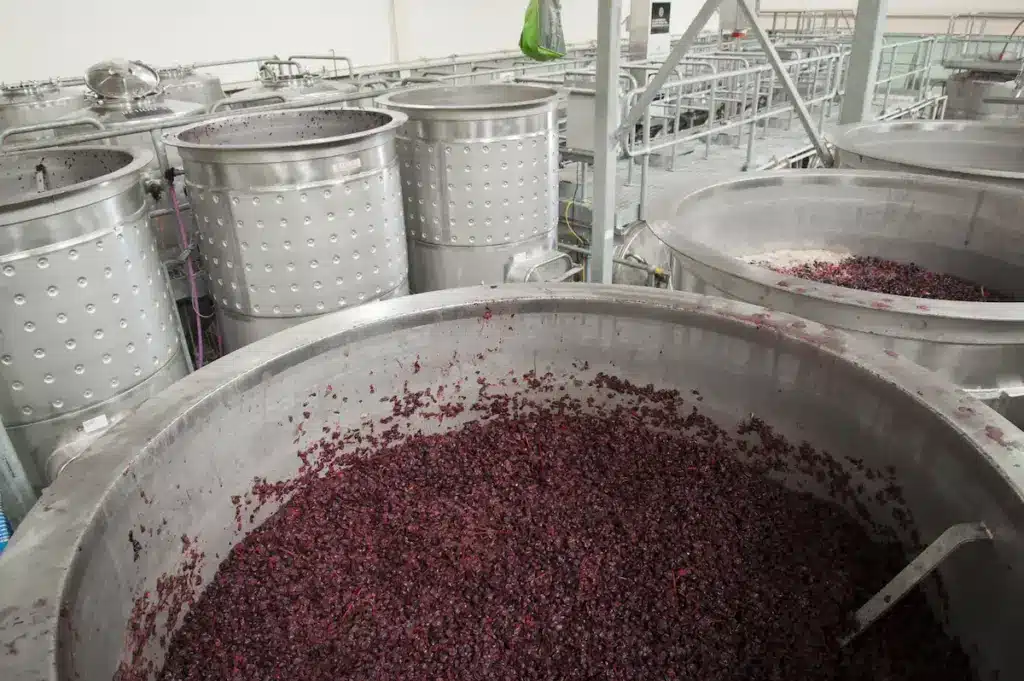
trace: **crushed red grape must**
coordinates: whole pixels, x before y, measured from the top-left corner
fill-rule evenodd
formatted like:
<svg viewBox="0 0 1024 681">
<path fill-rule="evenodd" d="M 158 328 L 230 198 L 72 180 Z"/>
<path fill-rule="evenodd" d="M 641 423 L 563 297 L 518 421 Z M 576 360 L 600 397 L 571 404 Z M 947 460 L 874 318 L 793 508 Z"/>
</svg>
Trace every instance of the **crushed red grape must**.
<svg viewBox="0 0 1024 681">
<path fill-rule="evenodd" d="M 826 474 L 829 460 L 805 444 L 796 448 L 755 417 L 730 434 L 673 391 L 655 391 L 599 374 L 590 384 L 595 391 L 622 395 L 624 404 L 588 413 L 581 401 L 563 397 L 549 404 L 536 403 L 530 394 L 489 396 L 485 383 L 471 409 L 482 417 L 450 433 L 422 436 L 336 459 L 344 444 L 338 430 L 305 454 L 318 458 L 301 478 L 276 487 L 258 486 L 259 496 L 289 498 L 274 515 L 235 546 L 174 637 L 159 681 L 217 681 L 237 678 L 312 681 L 378 678 L 577 678 L 737 680 L 800 679 L 969 680 L 967 657 L 942 632 L 921 598 L 908 600 L 848 651 L 838 644 L 851 612 L 896 574 L 905 562 L 898 546 L 875 544 L 843 510 L 770 482 L 763 475 L 793 456 Z M 395 414 L 435 405 L 425 394 L 394 399 Z M 535 391 L 556 389 L 549 377 L 521 376 Z M 898 501 L 899 489 L 890 484 L 883 491 Z"/>
<path fill-rule="evenodd" d="M 871 256 L 848 256 L 837 262 L 815 260 L 785 267 L 766 263 L 759 263 L 781 274 L 817 282 L 878 293 L 893 295 L 954 301 L 979 302 L 1015 302 L 1015 297 L 953 275 L 933 272 L 912 263 L 899 262 Z"/>
<path fill-rule="evenodd" d="M 0 679 L 15 681 L 244 679 L 399 678 L 793 678 L 970 679 L 1019 678 L 1024 660 L 1017 633 L 1024 624 L 1021 451 L 1024 434 L 994 412 L 904 359 L 868 350 L 841 332 L 752 305 L 665 291 L 598 286 L 548 285 L 454 290 L 404 298 L 312 321 L 240 349 L 154 398 L 102 437 L 47 490 L 0 559 Z M 961 547 L 849 644 L 841 645 L 897 573 L 962 523 L 984 524 L 992 536 Z"/>
</svg>

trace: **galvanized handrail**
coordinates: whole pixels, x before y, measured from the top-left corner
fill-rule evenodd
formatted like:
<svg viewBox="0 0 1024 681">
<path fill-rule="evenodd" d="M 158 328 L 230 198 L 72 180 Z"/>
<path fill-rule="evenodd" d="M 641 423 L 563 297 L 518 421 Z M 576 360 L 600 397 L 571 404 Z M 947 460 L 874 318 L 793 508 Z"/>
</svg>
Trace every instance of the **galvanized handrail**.
<svg viewBox="0 0 1024 681">
<path fill-rule="evenodd" d="M 34 132 L 86 125 L 92 126 L 102 131 L 108 129 L 98 118 L 86 116 L 71 119 L 9 128 L 0 133 L 0 146 L 2 146 L 7 139 L 12 136 Z M 62 139 L 61 144 L 67 143 Z"/>
<path fill-rule="evenodd" d="M 348 76 L 352 80 L 355 76 L 352 60 L 345 56 L 339 56 L 332 54 L 324 55 L 312 54 L 291 55 L 286 59 L 293 62 L 300 59 L 315 60 L 326 60 L 334 62 L 340 61 L 347 64 L 349 73 Z M 335 63 L 334 76 L 338 76 L 337 67 Z"/>
</svg>

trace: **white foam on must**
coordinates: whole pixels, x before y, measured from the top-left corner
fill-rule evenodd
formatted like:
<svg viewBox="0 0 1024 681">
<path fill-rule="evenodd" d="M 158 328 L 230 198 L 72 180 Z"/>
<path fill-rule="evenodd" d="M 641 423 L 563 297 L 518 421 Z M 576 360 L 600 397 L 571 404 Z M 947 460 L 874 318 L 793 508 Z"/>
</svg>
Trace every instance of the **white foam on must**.
<svg viewBox="0 0 1024 681">
<path fill-rule="evenodd" d="M 777 268 L 788 268 L 813 262 L 838 263 L 851 255 L 851 253 L 831 250 L 817 249 L 781 249 L 774 251 L 752 255 L 743 256 L 738 258 L 746 263 Z"/>
</svg>

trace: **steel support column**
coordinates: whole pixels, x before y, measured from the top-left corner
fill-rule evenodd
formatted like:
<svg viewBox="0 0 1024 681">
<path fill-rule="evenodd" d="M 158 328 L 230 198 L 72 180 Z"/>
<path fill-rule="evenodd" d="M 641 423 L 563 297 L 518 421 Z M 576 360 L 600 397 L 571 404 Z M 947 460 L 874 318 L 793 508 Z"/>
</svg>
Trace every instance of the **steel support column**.
<svg viewBox="0 0 1024 681">
<path fill-rule="evenodd" d="M 855 20 L 853 41 L 851 50 L 839 120 L 840 124 L 857 123 L 866 120 L 873 120 L 874 114 L 872 105 L 887 14 L 888 0 L 858 0 Z"/>
<path fill-rule="evenodd" d="M 616 210 L 617 116 L 620 106 L 618 85 L 621 42 L 621 0 L 598 0 L 598 34 L 596 88 L 596 115 L 594 148 L 594 185 L 593 190 L 590 271 L 591 280 L 597 283 L 611 283 L 613 267 L 615 208 Z"/>
</svg>

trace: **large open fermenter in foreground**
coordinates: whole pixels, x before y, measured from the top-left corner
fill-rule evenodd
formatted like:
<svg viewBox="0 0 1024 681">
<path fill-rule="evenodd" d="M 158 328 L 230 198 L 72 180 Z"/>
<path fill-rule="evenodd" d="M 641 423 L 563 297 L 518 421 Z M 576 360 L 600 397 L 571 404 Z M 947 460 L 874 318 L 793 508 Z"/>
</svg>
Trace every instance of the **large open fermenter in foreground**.
<svg viewBox="0 0 1024 681">
<path fill-rule="evenodd" d="M 460 286 L 503 283 L 513 270 L 542 272 L 549 263 L 559 261 L 555 248 L 558 217 L 558 130 L 556 117 L 557 91 L 548 88 L 514 84 L 488 84 L 453 87 L 431 87 L 389 94 L 379 99 L 384 106 L 403 112 L 410 120 L 399 130 L 398 143 L 410 261 L 410 289 L 416 293 Z"/>
<path fill-rule="evenodd" d="M 905 356 L 937 372 L 1019 422 L 1024 418 L 1024 302 L 964 302 L 883 294 L 815 282 L 780 274 L 761 263 L 803 263 L 855 255 L 913 263 L 928 270 L 954 275 L 1021 299 L 1024 294 L 1024 234 L 1019 225 L 1024 209 L 1024 193 L 1009 187 L 932 176 L 870 171 L 839 170 L 755 174 L 711 185 L 660 206 L 650 227 L 673 251 L 673 286 L 679 289 L 725 296 L 762 305 L 852 332 L 880 347 Z"/>
<path fill-rule="evenodd" d="M 0 655 L 0 677 L 8 681 L 159 678 L 173 634 L 198 607 L 197 594 L 212 581 L 220 560 L 240 561 L 243 536 L 281 507 L 274 497 L 250 497 L 255 481 L 265 489 L 299 474 L 313 459 L 296 455 L 336 433 L 388 431 L 397 437 L 448 432 L 480 418 L 482 412 L 438 409 L 476 400 L 478 384 L 489 383 L 493 394 L 551 405 L 572 397 L 589 411 L 629 404 L 647 394 L 692 402 L 682 413 L 710 413 L 730 433 L 754 415 L 773 425 L 776 435 L 805 445 L 781 455 L 769 474 L 788 488 L 846 509 L 871 536 L 887 537 L 911 557 L 948 530 L 982 529 L 937 568 L 940 583 L 923 584 L 922 612 L 959 641 L 978 679 L 1022 678 L 1024 658 L 1018 635 L 1024 625 L 1024 475 L 1019 463 L 1023 434 L 1003 418 L 908 360 L 889 356 L 818 324 L 743 303 L 646 288 L 560 285 L 512 286 L 435 292 L 330 315 L 284 331 L 225 357 L 166 390 L 104 436 L 83 459 L 71 464 L 24 521 L 0 562 L 6 618 L 0 625 L 0 644 L 18 653 Z M 360 589 L 342 594 L 350 606 L 361 593 L 376 606 L 355 619 L 361 637 L 399 618 L 400 635 L 414 623 L 421 594 L 407 589 L 403 607 Z M 380 571 L 397 578 L 423 527 L 432 522 L 425 513 L 414 520 L 390 520 L 409 532 L 407 543 L 352 549 L 380 555 Z M 282 575 L 290 563 L 318 575 L 317 554 L 334 561 L 335 546 L 315 545 L 264 558 L 264 573 Z M 341 506 L 339 523 L 388 524 L 388 489 L 378 490 L 379 507 Z M 508 464 L 509 492 L 550 484 L 527 463 Z M 828 542 L 829 537 L 807 536 L 805 546 L 778 546 L 770 529 L 745 552 L 799 551 Z M 691 565 L 692 554 L 721 552 L 718 536 L 701 547 L 685 536 L 677 565 Z M 255 609 L 270 607 L 269 600 L 307 597 L 270 588 L 251 595 Z M 328 600 L 336 582 L 352 575 L 325 573 L 311 604 Z M 459 526 L 464 540 L 449 550 L 455 565 L 481 530 Z M 344 658 L 351 624 L 340 643 L 318 657 L 325 665 Z M 430 395 L 425 412 L 403 412 L 404 397 Z M 431 513 L 447 518 L 449 505 L 465 508 L 464 499 L 438 499 Z M 662 574 L 656 587 L 661 602 L 672 602 L 670 575 Z M 429 446 L 422 453 L 426 470 L 406 487 L 419 487 L 434 463 Z M 338 622 L 315 619 L 314 635 L 331 636 Z M 627 382 L 641 391 L 617 393 L 601 375 Z M 573 586 L 565 598 L 580 609 L 575 576 L 586 572 L 572 564 Z M 380 648 L 365 665 L 395 658 L 392 649 Z M 631 518 L 648 512 L 642 499 L 622 511 Z M 748 608 L 750 591 L 740 585 L 729 593 Z M 535 443 L 543 461 L 555 458 L 545 441 Z M 602 556 L 602 579 L 616 568 L 612 557 Z M 509 562 L 500 553 L 493 568 L 500 579 Z M 638 588 L 627 580 L 613 580 L 620 594 Z M 537 621 L 548 637 L 558 622 Z M 476 639 L 483 645 L 487 629 L 479 626 Z"/>
<path fill-rule="evenodd" d="M 184 164 L 185 179 L 201 240 L 200 251 L 220 320 L 225 350 L 231 351 L 253 341 L 326 312 L 407 293 L 407 249 L 403 232 L 401 196 L 394 139 L 396 129 L 406 118 L 400 113 L 375 110 L 309 109 L 243 114 L 198 124 L 167 136 L 166 143 L 180 151 Z"/>
<path fill-rule="evenodd" d="M 890 121 L 844 125 L 827 135 L 836 148 L 838 166 L 848 168 L 913 172 L 1024 187 L 1024 124 L 1001 121 Z"/>
<path fill-rule="evenodd" d="M 153 236 L 146 223 L 150 206 L 143 184 L 144 172 L 152 158 L 151 152 L 110 147 L 79 147 L 0 155 L 0 338 L 0 381 L 2 420 L 36 486 L 51 480 L 74 453 L 73 439 L 97 431 L 186 374 L 189 367 L 178 341 L 177 318 Z"/>
</svg>

